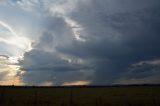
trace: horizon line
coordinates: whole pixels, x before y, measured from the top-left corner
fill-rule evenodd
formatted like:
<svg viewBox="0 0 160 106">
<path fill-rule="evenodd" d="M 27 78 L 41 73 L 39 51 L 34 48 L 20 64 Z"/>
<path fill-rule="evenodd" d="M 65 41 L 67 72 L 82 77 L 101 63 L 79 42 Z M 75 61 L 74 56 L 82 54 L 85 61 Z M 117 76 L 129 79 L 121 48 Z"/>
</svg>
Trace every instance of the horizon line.
<svg viewBox="0 0 160 106">
<path fill-rule="evenodd" d="M 113 84 L 111 85 L 68 85 L 54 86 L 45 86 L 31 85 L 0 85 L 0 88 L 5 87 L 19 87 L 34 88 L 44 88 L 42 87 L 47 88 L 73 88 L 71 87 L 75 88 L 73 87 L 77 88 L 75 87 L 79 88 L 83 87 L 81 88 L 86 87 L 86 88 L 99 87 L 125 87 L 140 86 L 160 86 L 160 84 Z"/>
</svg>

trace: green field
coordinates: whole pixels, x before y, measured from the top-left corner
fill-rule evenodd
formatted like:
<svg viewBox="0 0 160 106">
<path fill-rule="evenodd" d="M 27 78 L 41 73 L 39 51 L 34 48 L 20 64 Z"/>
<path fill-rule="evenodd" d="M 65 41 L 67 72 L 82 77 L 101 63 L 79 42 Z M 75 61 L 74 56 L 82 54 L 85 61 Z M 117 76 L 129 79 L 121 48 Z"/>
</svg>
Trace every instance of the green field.
<svg viewBox="0 0 160 106">
<path fill-rule="evenodd" d="M 50 87 L 0 87 L 0 106 L 160 106 L 160 86 L 120 86 L 118 87 L 63 87 L 56 87 L 58 88 Z"/>
</svg>

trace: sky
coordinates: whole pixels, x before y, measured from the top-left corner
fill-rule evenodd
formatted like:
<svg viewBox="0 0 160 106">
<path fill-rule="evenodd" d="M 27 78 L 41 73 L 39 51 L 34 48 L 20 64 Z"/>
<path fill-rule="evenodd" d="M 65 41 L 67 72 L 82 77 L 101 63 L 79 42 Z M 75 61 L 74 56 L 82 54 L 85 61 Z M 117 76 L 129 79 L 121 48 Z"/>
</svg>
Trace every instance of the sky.
<svg viewBox="0 0 160 106">
<path fill-rule="evenodd" d="M 76 85 L 101 85 L 124 84 L 160 84 L 160 10 L 160 0 L 0 0 L 0 85 L 22 85 L 51 86 Z"/>
</svg>

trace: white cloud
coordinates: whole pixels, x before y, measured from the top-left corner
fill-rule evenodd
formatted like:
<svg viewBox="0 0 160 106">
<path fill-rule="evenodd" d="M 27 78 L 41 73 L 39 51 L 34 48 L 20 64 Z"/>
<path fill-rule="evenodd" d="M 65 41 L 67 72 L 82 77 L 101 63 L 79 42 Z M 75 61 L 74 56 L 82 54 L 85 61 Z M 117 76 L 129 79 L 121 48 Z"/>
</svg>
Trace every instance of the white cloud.
<svg viewBox="0 0 160 106">
<path fill-rule="evenodd" d="M 15 55 L 18 56 L 16 55 L 20 56 L 26 51 L 30 50 L 31 48 L 30 44 L 31 44 L 30 40 L 27 38 L 23 36 L 19 36 L 13 29 L 13 28 L 4 22 L 2 21 L 0 21 L 0 26 L 4 27 L 6 30 L 5 32 L 1 33 L 0 34 L 3 34 L 1 38 L 0 36 L 0 42 L 3 42 L 9 45 L 13 45 L 23 51 L 21 54 L 21 51 L 19 52 L 20 54 Z M 14 51 L 9 51 L 9 52 L 13 52 Z M 10 49 L 12 50 L 12 48 Z M 13 54 L 15 54 L 14 52 Z M 6 37 L 3 37 L 4 36 Z"/>
<path fill-rule="evenodd" d="M 160 60 L 159 59 L 155 59 L 155 60 L 141 61 L 137 63 L 132 65 L 133 66 L 141 66 L 145 64 L 150 65 L 160 66 Z"/>
</svg>

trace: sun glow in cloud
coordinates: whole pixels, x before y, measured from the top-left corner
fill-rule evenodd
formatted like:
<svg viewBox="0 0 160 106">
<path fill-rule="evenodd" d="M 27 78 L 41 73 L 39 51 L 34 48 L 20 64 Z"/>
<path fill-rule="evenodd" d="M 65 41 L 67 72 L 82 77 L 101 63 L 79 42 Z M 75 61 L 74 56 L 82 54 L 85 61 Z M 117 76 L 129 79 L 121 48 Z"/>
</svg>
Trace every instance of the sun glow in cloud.
<svg viewBox="0 0 160 106">
<path fill-rule="evenodd" d="M 22 73 L 19 69 L 19 67 L 20 66 L 16 65 L 14 61 L 10 61 L 10 58 L 6 56 L 1 55 L 0 58 L 0 78 L 1 76 L 0 81 L 0 85 L 23 85 L 23 81 L 22 83 L 20 76 Z"/>
<path fill-rule="evenodd" d="M 18 77 L 10 78 L 12 77 L 8 78 L 10 79 L 2 80 L 0 81 L 0 85 L 11 85 L 20 86 L 25 84 L 19 79 L 21 78 Z"/>
<path fill-rule="evenodd" d="M 0 42 L 2 42 L 4 44 L 8 45 L 7 47 L 9 48 L 6 52 L 6 54 L 4 54 L 0 55 L 0 76 L 2 76 L 4 77 L 0 79 L 0 85 L 23 85 L 23 83 L 20 78 L 20 76 L 23 72 L 20 70 L 20 66 L 18 64 L 18 60 L 22 58 L 23 58 L 23 54 L 27 51 L 31 50 L 32 49 L 31 45 L 31 41 L 27 38 L 23 36 L 21 36 L 9 25 L 2 21 L 0 21 L 0 38 Z M 8 55 L 11 54 L 13 55 Z M 6 49 L 8 48 L 4 48 Z"/>
<path fill-rule="evenodd" d="M 78 81 L 66 82 L 63 84 L 64 86 L 77 85 L 88 85 L 92 82 L 88 81 L 84 81 L 86 80 L 82 81 Z"/>
<path fill-rule="evenodd" d="M 2 42 L 12 45 L 14 45 L 21 49 L 25 51 L 30 50 L 31 50 L 31 44 L 30 46 L 31 43 L 29 39 L 25 37 L 21 36 L 18 35 L 13 29 L 13 28 L 4 22 L 2 21 L 0 21 L 0 26 L 4 27 L 8 32 L 2 33 L 5 34 L 6 33 L 7 35 L 9 31 L 10 36 L 8 38 L 4 38 L 0 37 L 0 42 Z"/>
<path fill-rule="evenodd" d="M 38 86 L 53 86 L 53 82 L 51 81 L 46 81 L 42 83 Z"/>
</svg>

